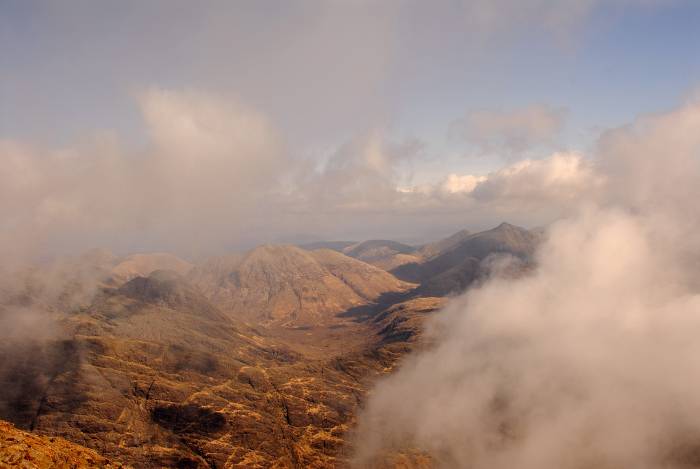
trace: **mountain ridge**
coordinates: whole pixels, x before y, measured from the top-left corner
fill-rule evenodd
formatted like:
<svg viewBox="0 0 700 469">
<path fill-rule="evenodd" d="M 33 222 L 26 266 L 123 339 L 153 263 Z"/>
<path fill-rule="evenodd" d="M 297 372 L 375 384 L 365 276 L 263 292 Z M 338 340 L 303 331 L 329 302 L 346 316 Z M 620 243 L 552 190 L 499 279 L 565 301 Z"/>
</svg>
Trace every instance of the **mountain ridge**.
<svg viewBox="0 0 700 469">
<path fill-rule="evenodd" d="M 373 301 L 386 292 L 409 290 L 413 285 L 399 280 L 382 270 L 329 249 L 307 251 L 292 245 L 263 245 L 247 253 L 227 270 L 213 271 L 204 267 L 194 270 L 188 279 L 200 289 L 207 292 L 210 300 L 232 315 L 250 321 L 261 320 L 273 323 L 298 326 L 321 322 L 333 322 L 335 315 L 353 307 Z"/>
<path fill-rule="evenodd" d="M 443 297 L 467 287 L 487 273 L 483 261 L 514 246 L 527 259 L 533 240 L 516 227 L 507 224 L 484 232 L 465 235 L 462 231 L 433 245 L 442 247 L 440 255 L 419 259 L 421 267 L 445 256 L 444 268 L 416 283 L 406 282 L 371 264 L 331 249 L 308 250 L 288 245 L 264 245 L 245 253 L 212 257 L 184 273 L 157 269 L 116 284 L 100 283 L 93 296 L 72 307 L 31 287 L 26 295 L 41 294 L 41 304 L 47 306 L 62 331 L 60 337 L 49 337 L 16 348 L 10 343 L 0 345 L 0 416 L 42 434 L 60 436 L 100 451 L 103 455 L 140 467 L 345 467 L 356 413 L 375 380 L 395 369 L 413 349 L 431 346 L 423 335 L 423 323 L 448 300 Z M 397 246 L 383 239 L 354 244 L 358 256 L 389 247 L 391 256 L 417 253 L 418 248 Z M 107 252 L 92 252 L 90 267 L 70 280 L 88 278 L 81 273 L 95 274 L 102 280 L 116 260 Z"/>
</svg>

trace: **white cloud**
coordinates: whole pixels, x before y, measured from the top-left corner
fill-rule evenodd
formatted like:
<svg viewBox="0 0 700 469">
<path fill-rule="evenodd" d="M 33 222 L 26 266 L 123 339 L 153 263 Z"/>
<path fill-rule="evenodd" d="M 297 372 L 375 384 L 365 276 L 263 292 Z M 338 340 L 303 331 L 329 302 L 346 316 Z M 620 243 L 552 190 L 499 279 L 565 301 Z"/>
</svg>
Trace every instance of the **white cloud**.
<svg viewBox="0 0 700 469">
<path fill-rule="evenodd" d="M 423 157 L 425 144 L 413 138 L 394 142 L 378 129 L 350 139 L 327 155 L 324 162 L 289 153 L 282 138 L 265 116 L 239 102 L 196 91 L 177 91 L 154 88 L 144 91 L 139 100 L 150 141 L 144 148 L 126 148 L 113 136 L 103 135 L 60 150 L 44 149 L 16 142 L 3 142 L 0 148 L 5 164 L 0 170 L 0 191 L 3 196 L 4 230 L 5 246 L 18 253 L 17 245 L 25 245 L 28 252 L 40 250 L 41 254 L 103 246 L 119 249 L 171 249 L 186 255 L 290 237 L 302 232 L 314 236 L 357 236 L 398 235 L 430 218 L 425 228 L 456 229 L 467 224 L 482 226 L 506 218 L 521 221 L 527 208 L 535 223 L 549 221 L 571 206 L 592 181 L 585 161 L 577 155 L 555 155 L 549 159 L 521 161 L 489 175 L 448 174 L 443 182 L 415 187 L 408 183 L 413 165 Z"/>
<path fill-rule="evenodd" d="M 451 194 L 458 193 L 472 193 L 479 184 L 487 180 L 487 176 L 476 176 L 468 174 L 466 175 L 450 174 L 441 185 L 441 189 L 446 192 Z"/>
<path fill-rule="evenodd" d="M 538 160 L 526 159 L 507 166 L 491 174 L 474 189 L 473 195 L 477 200 L 486 201 L 526 200 L 530 202 L 544 202 L 548 199 L 566 203 L 584 196 L 589 196 L 594 192 L 601 181 L 591 165 L 583 156 L 573 153 L 555 153 L 549 157 Z"/>
<path fill-rule="evenodd" d="M 555 153 L 546 158 L 517 161 L 489 174 L 463 174 L 448 172 L 442 180 L 417 186 L 410 184 L 411 169 L 425 156 L 424 144 L 414 139 L 395 141 L 379 130 L 362 134 L 327 152 L 322 161 L 290 152 L 276 129 L 263 114 L 234 100 L 196 91 L 175 91 L 154 88 L 146 91 L 140 100 L 150 141 L 142 148 L 128 148 L 112 135 L 99 136 L 62 149 L 48 149 L 5 140 L 0 146 L 4 164 L 0 171 L 0 187 L 4 244 L 13 252 L 25 251 L 43 254 L 103 246 L 119 250 L 144 249 L 173 250 L 184 255 L 218 251 L 264 242 L 293 239 L 298 234 L 315 237 L 392 237 L 423 228 L 426 233 L 443 233 L 465 227 L 485 228 L 504 219 L 529 226 L 545 224 L 573 212 L 581 203 L 593 201 L 616 189 L 605 183 L 605 175 L 620 171 L 611 166 L 600 172 L 602 163 L 574 153 Z M 628 143 L 627 132 L 607 133 L 599 151 L 634 154 L 645 149 Z M 644 184 L 631 182 L 623 187 L 627 198 L 647 194 L 648 188 L 669 184 L 655 179 L 655 170 L 647 170 Z M 677 146 L 687 140 L 692 125 L 684 124 L 669 143 Z M 639 121 L 634 132 L 645 132 L 645 121 Z M 673 121 L 665 125 L 670 129 L 679 124 Z"/>
<path fill-rule="evenodd" d="M 518 280 L 494 278 L 451 303 L 431 324 L 435 346 L 408 359 L 399 371 L 376 387 L 360 420 L 357 463 L 364 468 L 386 450 L 410 446 L 429 453 L 443 467 L 481 469 L 520 467 L 524 469 L 600 467 L 687 468 L 700 443 L 700 370 L 698 334 L 700 330 L 700 206 L 700 133 L 700 103 L 692 102 L 676 111 L 643 119 L 603 136 L 591 166 L 568 154 L 539 162 L 524 162 L 491 176 L 473 192 L 492 184 L 488 197 L 531 197 L 538 183 L 568 195 L 570 187 L 583 188 L 584 207 L 552 226 L 538 254 L 536 271 Z M 598 184 L 585 183 L 591 176 Z"/>
</svg>

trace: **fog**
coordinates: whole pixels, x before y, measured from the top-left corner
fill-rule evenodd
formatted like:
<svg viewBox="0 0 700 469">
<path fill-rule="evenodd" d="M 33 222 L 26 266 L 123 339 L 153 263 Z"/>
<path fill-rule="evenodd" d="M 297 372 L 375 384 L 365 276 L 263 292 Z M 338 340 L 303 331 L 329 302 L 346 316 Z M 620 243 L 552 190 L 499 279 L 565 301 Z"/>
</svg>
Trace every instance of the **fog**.
<svg viewBox="0 0 700 469">
<path fill-rule="evenodd" d="M 383 380 L 372 393 L 357 429 L 357 465 L 363 467 L 388 453 L 414 447 L 430 455 L 441 467 L 486 468 L 605 468 L 609 467 L 670 468 L 697 462 L 700 439 L 700 288 L 700 205 L 700 138 L 695 130 L 700 124 L 700 104 L 694 101 L 673 112 L 642 118 L 628 126 L 607 133 L 599 140 L 592 166 L 602 184 L 581 198 L 578 212 L 551 225 L 537 256 L 537 270 L 515 281 L 497 276 L 452 301 L 429 325 L 434 346 L 407 359 L 397 373 Z"/>
</svg>

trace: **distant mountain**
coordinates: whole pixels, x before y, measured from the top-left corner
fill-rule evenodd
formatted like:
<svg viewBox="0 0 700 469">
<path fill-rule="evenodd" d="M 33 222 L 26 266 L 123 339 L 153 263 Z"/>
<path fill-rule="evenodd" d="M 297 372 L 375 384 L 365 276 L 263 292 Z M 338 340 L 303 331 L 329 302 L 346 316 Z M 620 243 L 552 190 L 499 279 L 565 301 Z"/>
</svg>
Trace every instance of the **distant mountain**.
<svg viewBox="0 0 700 469">
<path fill-rule="evenodd" d="M 215 307 L 200 291 L 188 284 L 182 276 L 172 271 L 158 270 L 145 277 L 137 277 L 130 280 L 115 291 L 117 297 L 124 297 L 138 302 L 142 305 L 150 305 L 170 308 L 179 312 L 185 312 L 208 320 L 225 322 L 229 319 Z"/>
<path fill-rule="evenodd" d="M 353 245 L 358 244 L 354 241 L 320 241 L 316 242 L 308 243 L 299 245 L 299 247 L 306 250 L 329 249 L 341 252 L 346 248 Z"/>
<path fill-rule="evenodd" d="M 448 237 L 435 242 L 424 245 L 418 249 L 418 253 L 423 259 L 428 260 L 450 250 L 469 237 L 472 233 L 467 230 L 462 230 Z"/>
<path fill-rule="evenodd" d="M 417 250 L 416 247 L 389 240 L 369 240 L 361 242 L 337 241 L 325 241 L 306 244 L 298 247 L 311 251 L 321 249 L 331 249 L 367 263 L 386 271 L 390 270 L 406 263 L 417 262 L 421 260 L 420 256 L 415 255 Z"/>
<path fill-rule="evenodd" d="M 365 261 L 379 257 L 389 253 L 399 253 L 406 254 L 414 252 L 416 248 L 412 246 L 389 240 L 370 240 L 354 244 L 343 249 L 343 253 L 351 257 Z"/>
<path fill-rule="evenodd" d="M 261 321 L 289 326 L 319 325 L 333 321 L 335 315 L 353 307 L 375 301 L 384 293 L 405 291 L 413 287 L 409 283 L 398 280 L 389 273 L 365 263 L 328 249 L 309 251 L 290 245 L 264 245 L 253 250 L 240 259 L 221 261 L 212 260 L 192 270 L 188 277 L 190 281 L 209 297 L 211 301 L 234 316 L 249 321 Z"/>
<path fill-rule="evenodd" d="M 387 271 L 407 263 L 420 261 L 420 256 L 415 256 L 416 248 L 399 242 L 388 240 L 369 240 L 363 242 L 354 244 L 343 249 L 342 252 L 347 255 L 354 258 L 370 264 Z"/>
<path fill-rule="evenodd" d="M 420 294 L 430 296 L 441 296 L 461 291 L 471 284 L 482 272 L 482 263 L 487 257 L 500 254 L 508 254 L 526 262 L 530 260 L 540 242 L 541 235 L 507 223 L 503 223 L 493 229 L 472 234 L 463 231 L 424 249 L 428 257 L 423 261 L 399 266 L 391 271 L 398 279 L 421 284 L 418 290 Z"/>
<path fill-rule="evenodd" d="M 111 270 L 111 276 L 114 281 L 118 283 L 122 283 L 139 276 L 148 276 L 153 272 L 159 270 L 166 270 L 173 271 L 182 275 L 186 274 L 194 265 L 172 254 L 166 253 L 141 253 L 131 255 L 117 260 Z"/>
</svg>

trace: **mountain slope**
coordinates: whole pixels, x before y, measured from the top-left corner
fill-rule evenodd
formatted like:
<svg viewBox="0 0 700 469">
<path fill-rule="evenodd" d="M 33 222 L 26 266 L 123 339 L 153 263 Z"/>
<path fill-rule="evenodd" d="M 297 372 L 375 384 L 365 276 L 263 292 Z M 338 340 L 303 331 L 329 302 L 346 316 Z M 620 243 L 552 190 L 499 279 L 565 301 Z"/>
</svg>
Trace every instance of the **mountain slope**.
<svg viewBox="0 0 700 469">
<path fill-rule="evenodd" d="M 100 468 L 111 469 L 122 468 L 127 469 L 127 466 L 109 460 L 101 456 L 94 451 L 70 442 L 62 438 L 40 436 L 19 430 L 11 424 L 0 420 L 0 467 L 8 468 L 13 467 L 27 469 L 39 469 L 46 468 L 69 469 Z"/>
<path fill-rule="evenodd" d="M 422 246 L 418 249 L 418 253 L 423 259 L 428 260 L 433 258 L 452 249 L 470 236 L 472 233 L 467 230 L 462 230 L 446 238 Z"/>
<path fill-rule="evenodd" d="M 420 256 L 415 255 L 416 249 L 415 247 L 389 240 L 370 240 L 354 244 L 343 249 L 342 252 L 348 256 L 370 264 L 387 271 L 407 263 L 420 261 Z"/>
<path fill-rule="evenodd" d="M 188 262 L 172 254 L 166 253 L 141 253 L 139 254 L 134 254 L 118 260 L 111 271 L 111 277 L 117 283 L 122 283 L 139 276 L 148 276 L 153 272 L 159 270 L 166 270 L 173 271 L 182 275 L 186 274 L 193 266 Z"/>
<path fill-rule="evenodd" d="M 443 304 L 444 299 L 428 297 L 431 291 L 452 291 L 482 274 L 482 262 L 493 252 L 512 252 L 528 257 L 531 239 L 515 227 L 503 226 L 467 237 L 417 266 L 434 265 L 436 273 L 417 288 L 374 266 L 332 250 L 307 251 L 289 246 L 263 246 L 244 255 L 222 256 L 203 263 L 182 276 L 175 272 L 158 270 L 108 289 L 103 284 L 94 298 L 71 309 L 50 295 L 41 297 L 63 332 L 40 340 L 0 344 L 0 417 L 41 434 L 64 437 L 136 467 L 344 467 L 347 463 L 349 437 L 357 410 L 376 377 L 391 372 L 412 349 L 427 345 L 422 333 L 424 320 Z M 113 259 L 97 252 L 95 264 L 112 266 Z M 23 297 L 38 290 L 29 288 Z M 80 277 L 74 279 L 78 291 Z"/>
<path fill-rule="evenodd" d="M 346 248 L 353 245 L 358 244 L 354 241 L 316 241 L 318 242 L 313 242 L 299 245 L 298 247 L 306 250 L 311 251 L 319 249 L 329 249 L 341 252 Z"/>
<path fill-rule="evenodd" d="M 65 437 L 139 468 L 158 467 L 338 467 L 346 463 L 344 450 L 357 408 L 375 376 L 387 372 L 412 345 L 401 341 L 408 325 L 415 331 L 420 318 L 412 319 L 412 305 L 399 308 L 373 322 L 350 322 L 312 331 L 292 329 L 292 340 L 302 336 L 317 343 L 324 353 L 308 355 L 293 351 L 281 341 L 268 335 L 264 328 L 252 329 L 226 316 L 183 277 L 171 272 L 156 271 L 148 277 L 137 277 L 116 289 L 106 289 L 85 309 L 63 315 L 64 337 L 24 351 L 0 353 L 0 417 L 43 434 Z M 311 257 L 323 270 L 344 276 L 343 284 L 368 297 L 381 290 L 365 277 L 392 278 L 384 272 L 332 251 L 320 251 Z M 434 307 L 420 304 L 420 315 Z M 15 385 L 17 392 L 6 394 Z"/>
<path fill-rule="evenodd" d="M 241 259 L 227 265 L 228 269 L 220 269 L 220 264 L 208 263 L 193 270 L 189 277 L 190 281 L 226 312 L 248 321 L 260 321 L 289 326 L 301 326 L 325 324 L 336 320 L 335 315 L 348 309 L 377 300 L 383 293 L 405 291 L 413 286 L 401 281 L 386 272 L 367 264 L 331 250 L 306 251 L 297 247 L 267 245 L 256 248 Z"/>
<path fill-rule="evenodd" d="M 421 284 L 419 290 L 421 294 L 431 296 L 436 295 L 440 296 L 463 290 L 481 274 L 483 261 L 491 256 L 502 254 L 510 255 L 524 262 L 530 261 L 541 238 L 540 235 L 510 224 L 503 223 L 494 229 L 472 234 L 461 232 L 433 245 L 425 251 L 432 256 L 424 261 L 400 266 L 390 271 L 400 279 Z"/>
<path fill-rule="evenodd" d="M 66 338 L 35 345 L 29 359 L 26 351 L 2 351 L 0 363 L 0 409 L 4 417 L 23 427 L 75 441 L 126 461 L 137 467 L 222 467 L 227 460 L 243 462 L 250 456 L 263 460 L 290 461 L 293 453 L 292 439 L 287 429 L 281 403 L 272 404 L 262 390 L 251 395 L 250 382 L 259 378 L 247 377 L 247 368 L 273 369 L 279 366 L 292 366 L 300 357 L 274 340 L 264 338 L 232 321 L 175 273 L 156 272 L 147 278 L 137 277 L 118 289 L 104 290 L 86 310 L 66 315 L 61 322 Z M 276 440 L 274 448 L 264 449 L 271 435 Z M 7 391 L 17 386 L 21 393 Z"/>
</svg>

